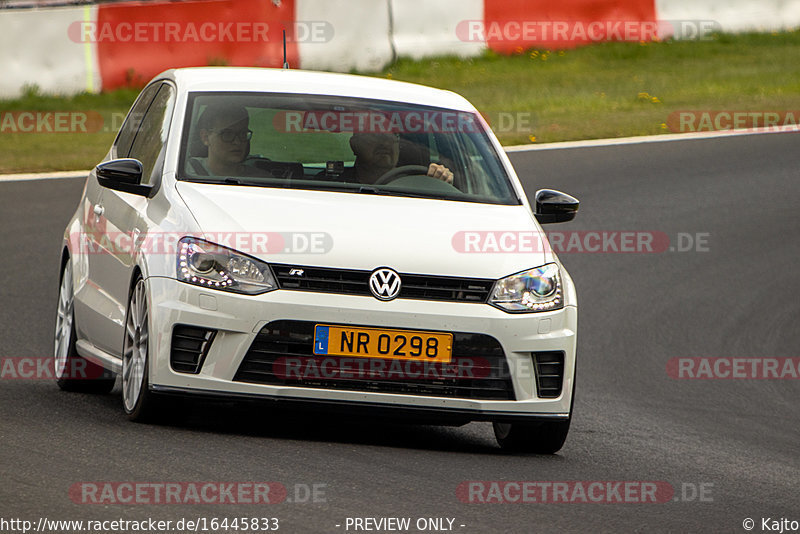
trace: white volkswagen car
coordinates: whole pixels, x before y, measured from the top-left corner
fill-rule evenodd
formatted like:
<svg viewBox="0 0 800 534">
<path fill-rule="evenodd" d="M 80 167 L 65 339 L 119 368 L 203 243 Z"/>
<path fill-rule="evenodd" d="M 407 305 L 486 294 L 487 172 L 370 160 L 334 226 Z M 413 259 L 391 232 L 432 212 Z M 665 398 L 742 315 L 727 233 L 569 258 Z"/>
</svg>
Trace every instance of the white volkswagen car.
<svg viewBox="0 0 800 534">
<path fill-rule="evenodd" d="M 166 71 L 152 80 L 138 96 L 105 159 L 88 176 L 82 198 L 64 233 L 55 344 L 55 372 L 62 389 L 109 392 L 120 373 L 124 411 L 134 421 L 150 420 L 173 395 L 269 400 L 358 413 L 376 412 L 447 424 L 491 421 L 502 448 L 547 453 L 560 450 L 568 432 L 573 402 L 576 353 L 577 305 L 573 281 L 548 246 L 539 224 L 572 220 L 579 201 L 559 191 L 541 189 L 532 208 L 504 151 L 477 111 L 463 98 L 450 92 L 377 78 L 289 70 L 238 68 L 191 68 Z"/>
</svg>

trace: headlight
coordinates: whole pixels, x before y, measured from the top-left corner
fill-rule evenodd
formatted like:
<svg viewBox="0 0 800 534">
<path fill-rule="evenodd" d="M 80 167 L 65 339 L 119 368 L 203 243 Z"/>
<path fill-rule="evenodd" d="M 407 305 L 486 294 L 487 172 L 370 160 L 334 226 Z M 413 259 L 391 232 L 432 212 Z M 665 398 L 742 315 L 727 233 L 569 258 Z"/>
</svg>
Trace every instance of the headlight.
<svg viewBox="0 0 800 534">
<path fill-rule="evenodd" d="M 558 265 L 554 263 L 550 263 L 543 266 L 503 278 L 496 282 L 489 303 L 509 312 L 532 312 L 549 311 L 563 308 L 563 297 Z"/>
<path fill-rule="evenodd" d="M 277 289 L 277 285 L 268 264 L 225 247 L 195 238 L 185 237 L 179 243 L 177 262 L 177 280 L 204 287 L 247 294 L 258 294 Z"/>
</svg>

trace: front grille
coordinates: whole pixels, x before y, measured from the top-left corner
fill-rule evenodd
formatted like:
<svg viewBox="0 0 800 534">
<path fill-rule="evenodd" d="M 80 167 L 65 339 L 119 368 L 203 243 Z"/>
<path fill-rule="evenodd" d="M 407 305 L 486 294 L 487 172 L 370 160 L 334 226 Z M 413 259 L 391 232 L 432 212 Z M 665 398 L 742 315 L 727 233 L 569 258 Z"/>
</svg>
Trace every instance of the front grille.
<svg viewBox="0 0 800 534">
<path fill-rule="evenodd" d="M 496 339 L 488 335 L 453 332 L 452 362 L 443 366 L 429 363 L 370 358 L 313 355 L 314 322 L 281 320 L 272 322 L 262 328 L 246 354 L 235 376 L 234 381 L 263 384 L 443 397 L 495 400 L 515 400 L 510 374 L 502 348 Z"/>
<path fill-rule="evenodd" d="M 170 364 L 173 370 L 178 372 L 195 374 L 199 373 L 206 355 L 217 331 L 188 325 L 176 325 L 173 330 L 170 357 Z"/>
<path fill-rule="evenodd" d="M 368 286 L 369 271 L 364 271 L 288 265 L 278 265 L 272 264 L 280 289 L 309 291 L 358 295 L 371 295 Z M 291 276 L 291 272 L 299 273 Z"/>
<path fill-rule="evenodd" d="M 292 265 L 272 264 L 280 289 L 371 296 L 368 281 L 373 271 L 340 269 Z M 460 302 L 471 302 L 482 303 L 486 302 L 494 282 L 492 279 L 482 279 L 399 273 L 402 283 L 400 294 L 397 298 Z"/>
<path fill-rule="evenodd" d="M 558 351 L 552 351 L 548 352 L 538 352 L 532 353 L 535 369 L 537 381 L 537 396 L 540 398 L 556 398 L 561 395 L 564 372 L 564 352 Z"/>
</svg>

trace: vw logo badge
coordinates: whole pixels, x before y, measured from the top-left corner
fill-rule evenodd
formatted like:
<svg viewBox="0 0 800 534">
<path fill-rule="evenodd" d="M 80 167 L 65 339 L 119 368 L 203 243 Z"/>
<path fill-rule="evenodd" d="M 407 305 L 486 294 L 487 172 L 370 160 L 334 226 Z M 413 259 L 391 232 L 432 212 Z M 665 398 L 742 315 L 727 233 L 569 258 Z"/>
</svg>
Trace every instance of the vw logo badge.
<svg viewBox="0 0 800 534">
<path fill-rule="evenodd" d="M 375 298 L 384 301 L 392 300 L 398 296 L 401 288 L 401 280 L 399 274 L 395 271 L 389 268 L 377 268 L 371 275 L 369 281 L 369 286 L 372 293 Z"/>
</svg>

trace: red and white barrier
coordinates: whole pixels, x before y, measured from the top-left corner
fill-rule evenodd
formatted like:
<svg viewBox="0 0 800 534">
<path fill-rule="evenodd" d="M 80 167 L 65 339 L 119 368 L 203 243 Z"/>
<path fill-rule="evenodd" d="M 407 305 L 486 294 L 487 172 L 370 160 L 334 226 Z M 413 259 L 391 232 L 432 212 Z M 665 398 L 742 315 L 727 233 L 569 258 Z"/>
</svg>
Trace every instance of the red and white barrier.
<svg viewBox="0 0 800 534">
<path fill-rule="evenodd" d="M 74 21 L 95 20 L 97 16 L 97 6 L 0 11 L 0 64 L 2 71 L 0 78 L 0 98 L 18 96 L 26 85 L 37 85 L 42 92 L 53 94 L 73 94 L 84 91 L 97 92 L 102 86 L 98 73 L 96 47 L 73 41 L 69 38 L 67 29 Z"/>
<path fill-rule="evenodd" d="M 324 29 L 320 32 L 321 36 L 317 37 L 315 33 L 309 31 L 298 43 L 300 68 L 312 70 L 327 70 L 341 72 L 356 71 L 373 71 L 380 70 L 394 59 L 390 36 L 390 14 L 386 3 L 373 0 L 295 0 L 296 4 L 294 20 L 299 28 L 314 28 L 317 23 L 327 24 L 331 30 L 330 35 L 325 35 Z"/>
<path fill-rule="evenodd" d="M 706 20 L 715 21 L 724 32 L 761 31 L 771 31 L 800 28 L 800 0 L 655 0 L 656 11 L 660 19 L 676 21 Z"/>
<path fill-rule="evenodd" d="M 450 56 L 467 57 L 480 55 L 485 48 L 485 42 L 462 39 L 457 30 L 465 21 L 483 21 L 484 0 L 397 0 L 391 2 L 392 24 L 392 38 L 397 56 L 417 59 L 440 56 Z"/>
<path fill-rule="evenodd" d="M 421 58 L 448 55 L 475 57 L 488 48 L 502 54 L 534 48 L 570 48 L 601 40 L 649 40 L 663 36 L 694 37 L 702 29 L 730 31 L 787 29 L 800 26 L 800 0 L 558 0 L 329 0 L 196 0 L 181 2 L 163 0 L 145 3 L 131 2 L 107 3 L 94 6 L 0 11 L 0 98 L 18 97 L 25 85 L 36 84 L 43 92 L 64 94 L 141 85 L 159 72 L 171 67 L 217 65 L 277 67 L 283 65 L 283 31 L 287 37 L 287 56 L 290 66 L 316 70 L 349 71 L 377 71 L 399 57 Z M 692 31 L 676 30 L 685 21 Z"/>
<path fill-rule="evenodd" d="M 80 39 L 95 41 L 104 89 L 131 85 L 141 86 L 161 71 L 174 66 L 206 66 L 212 64 L 243 66 L 278 67 L 282 65 L 282 32 L 285 27 L 291 32 L 294 18 L 294 0 L 284 0 L 277 4 L 267 1 L 237 0 L 207 0 L 192 2 L 164 2 L 103 4 L 99 6 L 94 35 L 84 32 Z M 287 52 L 289 61 L 297 65 L 297 48 L 290 34 Z"/>
</svg>

